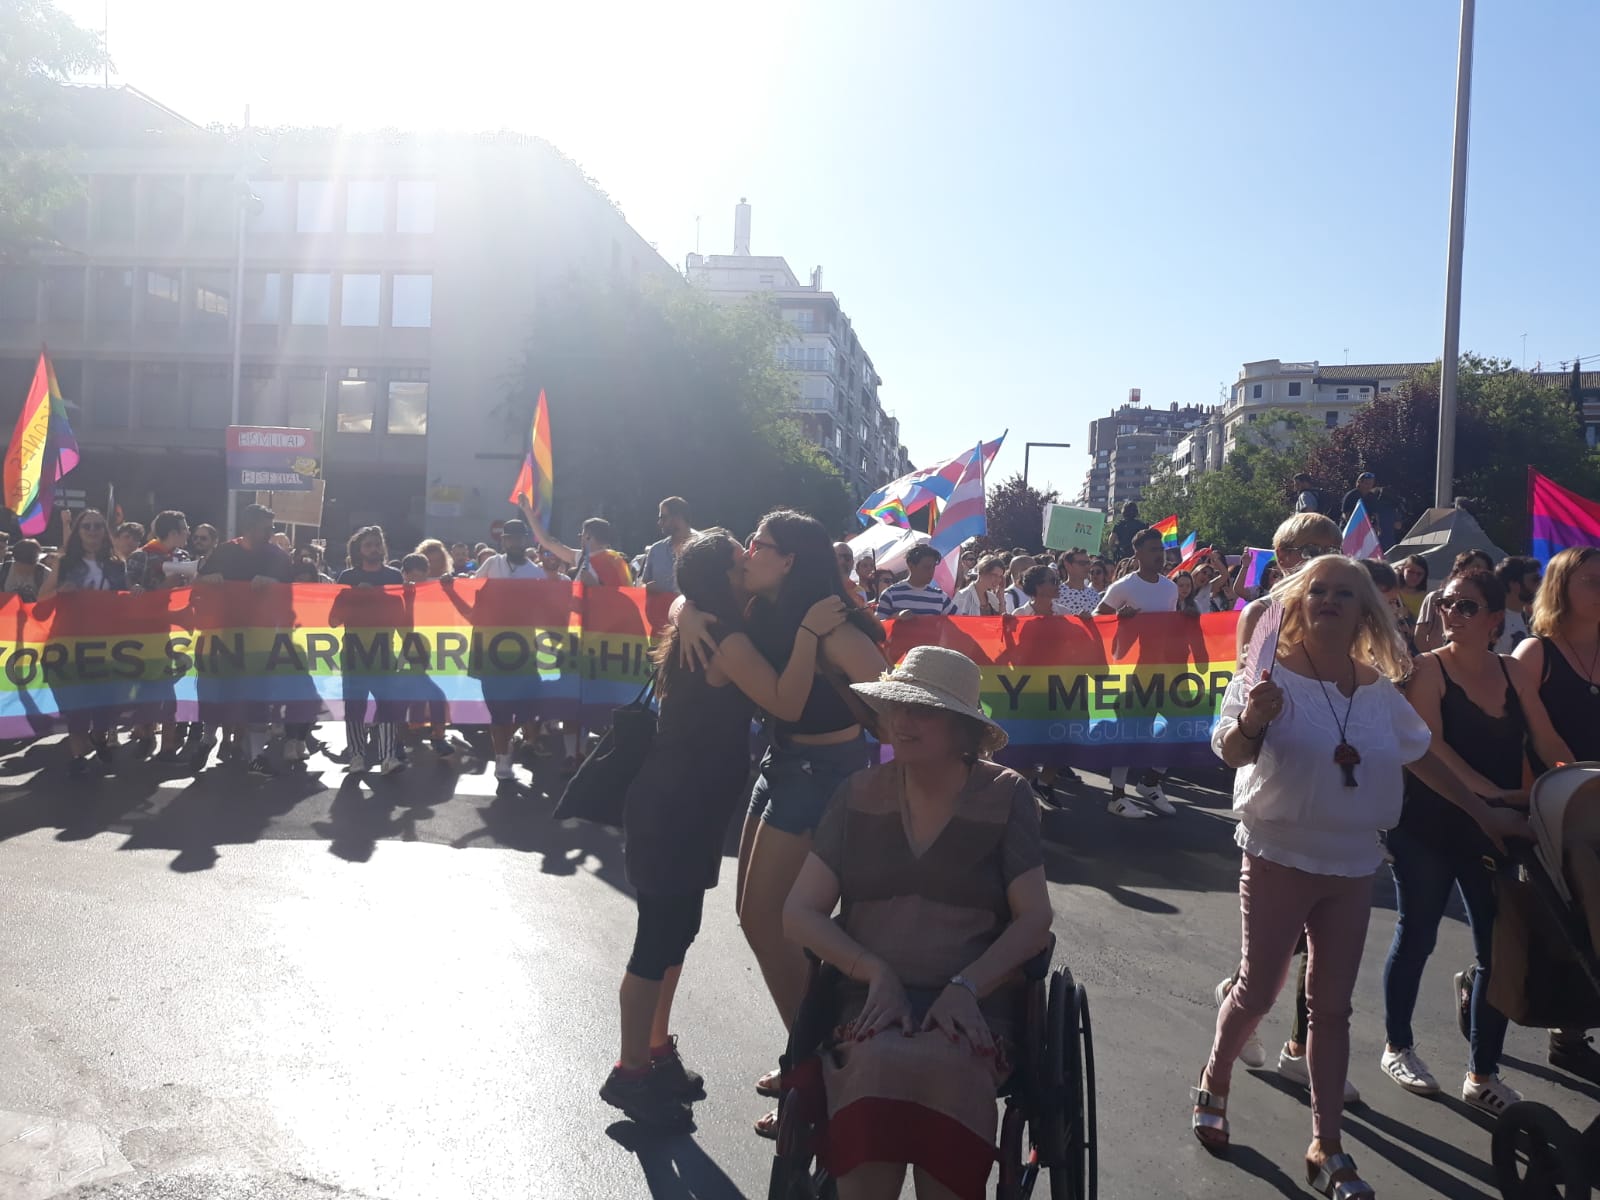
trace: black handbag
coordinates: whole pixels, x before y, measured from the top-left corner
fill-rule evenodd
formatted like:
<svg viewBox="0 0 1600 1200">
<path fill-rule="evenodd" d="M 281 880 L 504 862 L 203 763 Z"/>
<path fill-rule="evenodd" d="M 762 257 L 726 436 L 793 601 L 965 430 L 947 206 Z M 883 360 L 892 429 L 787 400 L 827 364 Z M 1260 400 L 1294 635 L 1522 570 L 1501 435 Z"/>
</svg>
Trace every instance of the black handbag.
<svg viewBox="0 0 1600 1200">
<path fill-rule="evenodd" d="M 627 791 L 640 770 L 651 748 L 657 729 L 657 715 L 651 706 L 656 681 L 653 675 L 633 702 L 614 711 L 611 726 L 602 736 L 596 747 L 569 781 L 551 815 L 555 820 L 577 819 L 612 828 L 621 828 Z"/>
</svg>

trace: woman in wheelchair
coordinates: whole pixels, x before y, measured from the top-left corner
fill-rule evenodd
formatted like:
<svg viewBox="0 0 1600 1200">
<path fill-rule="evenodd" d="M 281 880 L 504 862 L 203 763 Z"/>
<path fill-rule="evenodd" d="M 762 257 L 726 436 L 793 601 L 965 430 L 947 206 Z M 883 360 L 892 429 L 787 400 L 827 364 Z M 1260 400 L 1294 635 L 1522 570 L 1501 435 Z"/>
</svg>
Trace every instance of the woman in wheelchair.
<svg viewBox="0 0 1600 1200">
<path fill-rule="evenodd" d="M 895 760 L 852 776 L 833 799 L 784 909 L 787 935 L 842 972 L 837 1025 L 822 1054 L 829 1123 L 824 1158 L 842 1199 L 898 1197 L 908 1164 L 920 1199 L 980 1196 L 995 1158 L 996 1090 L 1010 1071 L 1019 967 L 1046 945 L 1051 921 L 1034 795 L 1023 777 L 984 759 L 1005 744 L 1005 735 L 980 709 L 980 668 L 958 651 L 917 646 L 896 671 L 854 689 L 878 712 Z"/>
</svg>

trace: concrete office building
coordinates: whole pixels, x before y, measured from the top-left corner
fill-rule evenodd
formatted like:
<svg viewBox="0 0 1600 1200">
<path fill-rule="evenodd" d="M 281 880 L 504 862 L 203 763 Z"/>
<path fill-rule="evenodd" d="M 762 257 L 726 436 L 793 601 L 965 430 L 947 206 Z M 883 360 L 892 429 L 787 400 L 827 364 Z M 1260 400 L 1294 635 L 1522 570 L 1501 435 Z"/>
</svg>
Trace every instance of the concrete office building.
<svg viewBox="0 0 1600 1200">
<path fill-rule="evenodd" d="M 794 413 L 808 437 L 839 469 L 858 503 L 881 485 L 914 469 L 901 442 L 899 421 L 882 407 L 878 390 L 883 382 L 835 294 L 822 288 L 822 267 L 815 267 L 803 285 L 783 257 L 751 255 L 751 206 L 742 199 L 735 211 L 734 254 L 689 254 L 685 269 L 690 282 L 723 301 L 739 302 L 757 294 L 770 297 L 793 332 L 777 350 L 781 361 L 799 377 Z"/>
<path fill-rule="evenodd" d="M 250 138 L 206 130 L 130 87 L 69 89 L 60 136 L 85 184 L 83 197 L 57 216 L 61 250 L 0 271 L 0 418 L 14 422 L 41 342 L 49 347 L 84 455 L 68 482 L 101 504 L 111 483 L 129 517 L 143 519 L 168 506 L 219 524 L 225 512 L 223 441 L 230 414 L 231 325 L 236 303 L 243 311 L 240 423 L 311 428 L 320 432 L 327 497 L 322 533 L 333 542 L 365 522 L 383 523 L 397 548 L 428 534 L 471 540 L 487 538 L 489 521 L 512 514 L 505 500 L 522 459 L 525 423 L 506 412 L 508 377 L 543 297 L 573 276 L 681 279 L 567 159 L 541 139 L 515 137 L 342 136 L 322 131 L 279 131 Z M 247 195 L 244 290 L 235 296 L 235 221 Z"/>
<path fill-rule="evenodd" d="M 1077 501 L 1079 505 L 1115 514 L 1125 502 L 1139 500 L 1149 480 L 1156 458 L 1171 451 L 1187 432 L 1209 421 L 1214 406 L 1170 404 L 1168 408 L 1152 407 L 1133 401 L 1090 423 L 1089 446 L 1091 465 Z"/>
</svg>

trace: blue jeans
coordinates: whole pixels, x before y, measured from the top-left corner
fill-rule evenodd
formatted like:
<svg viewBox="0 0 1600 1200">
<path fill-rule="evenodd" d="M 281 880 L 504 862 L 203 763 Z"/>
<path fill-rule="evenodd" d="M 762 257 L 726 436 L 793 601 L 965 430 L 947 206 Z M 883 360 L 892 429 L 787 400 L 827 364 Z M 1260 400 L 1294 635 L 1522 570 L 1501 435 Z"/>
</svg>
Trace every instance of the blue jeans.
<svg viewBox="0 0 1600 1200">
<path fill-rule="evenodd" d="M 1411 1021 L 1427 960 L 1432 953 L 1453 885 L 1459 887 L 1471 930 L 1478 969 L 1470 1003 L 1470 1072 L 1486 1076 L 1497 1072 L 1508 1020 L 1487 1002 L 1495 903 L 1492 875 L 1479 858 L 1467 852 L 1451 852 L 1432 845 L 1397 827 L 1387 835 L 1397 893 L 1398 918 L 1384 971 L 1386 1037 L 1390 1046 L 1401 1050 L 1415 1046 Z"/>
</svg>

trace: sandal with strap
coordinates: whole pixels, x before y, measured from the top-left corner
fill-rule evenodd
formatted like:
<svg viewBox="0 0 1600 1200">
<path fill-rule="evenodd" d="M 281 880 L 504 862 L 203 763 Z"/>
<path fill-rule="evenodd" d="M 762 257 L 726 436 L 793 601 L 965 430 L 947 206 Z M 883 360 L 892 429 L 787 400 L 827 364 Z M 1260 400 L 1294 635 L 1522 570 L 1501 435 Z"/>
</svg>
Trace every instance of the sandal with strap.
<svg viewBox="0 0 1600 1200">
<path fill-rule="evenodd" d="M 1218 1096 L 1204 1088 L 1191 1088 L 1194 1101 L 1192 1128 L 1195 1136 L 1207 1150 L 1217 1154 L 1227 1152 L 1230 1142 L 1230 1132 L 1226 1112 L 1227 1096 Z"/>
<path fill-rule="evenodd" d="M 1330 1200 L 1374 1200 L 1376 1194 L 1370 1186 L 1356 1174 L 1356 1167 L 1353 1157 L 1346 1153 L 1339 1153 L 1327 1157 L 1319 1163 L 1308 1159 L 1305 1164 L 1308 1184 L 1316 1191 Z M 1350 1177 L 1336 1182 L 1333 1176 L 1342 1172 L 1349 1172 Z"/>
<path fill-rule="evenodd" d="M 781 1094 L 781 1069 L 775 1068 L 760 1077 L 757 1081 L 755 1087 L 757 1094 L 771 1098 L 779 1098 Z"/>
<path fill-rule="evenodd" d="M 779 1109 L 774 1109 L 755 1121 L 753 1127 L 758 1137 L 770 1140 L 776 1140 L 778 1135 L 779 1115 Z"/>
</svg>

